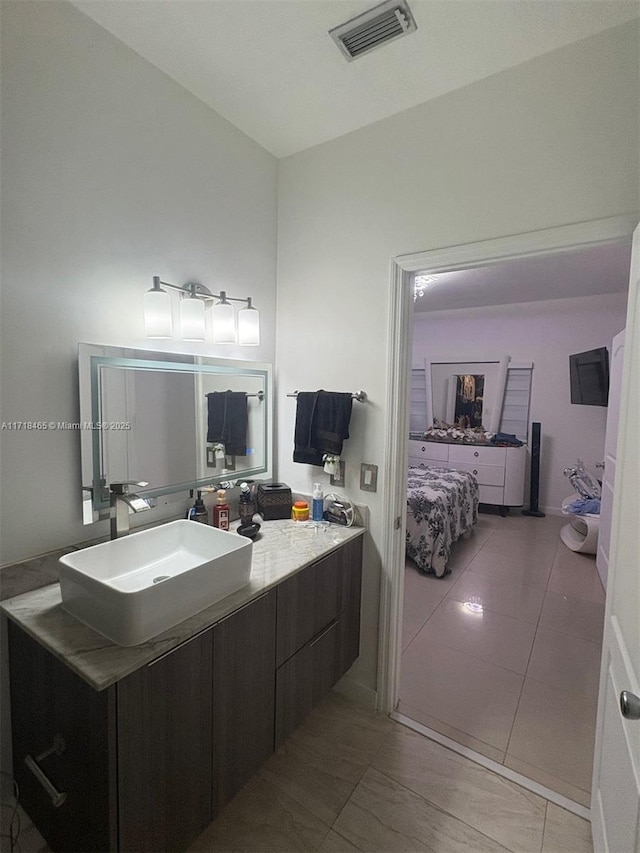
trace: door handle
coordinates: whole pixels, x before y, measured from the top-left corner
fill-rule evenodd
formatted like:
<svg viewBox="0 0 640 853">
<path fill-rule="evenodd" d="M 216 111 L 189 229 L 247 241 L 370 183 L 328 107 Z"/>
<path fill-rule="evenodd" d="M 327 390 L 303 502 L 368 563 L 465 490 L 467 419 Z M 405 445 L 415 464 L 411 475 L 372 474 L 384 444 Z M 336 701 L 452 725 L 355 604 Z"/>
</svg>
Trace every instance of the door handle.
<svg viewBox="0 0 640 853">
<path fill-rule="evenodd" d="M 623 690 L 620 695 L 620 707 L 622 715 L 627 719 L 634 720 L 640 720 L 640 698 L 629 691 Z"/>
<path fill-rule="evenodd" d="M 27 755 L 24 760 L 26 765 L 50 797 L 55 808 L 60 806 L 67 800 L 67 793 L 58 791 L 54 785 L 39 766 L 39 762 L 53 754 L 62 755 L 66 749 L 66 744 L 64 738 L 60 735 L 56 735 L 52 746 L 48 749 L 38 755 L 34 759 L 31 755 Z"/>
</svg>

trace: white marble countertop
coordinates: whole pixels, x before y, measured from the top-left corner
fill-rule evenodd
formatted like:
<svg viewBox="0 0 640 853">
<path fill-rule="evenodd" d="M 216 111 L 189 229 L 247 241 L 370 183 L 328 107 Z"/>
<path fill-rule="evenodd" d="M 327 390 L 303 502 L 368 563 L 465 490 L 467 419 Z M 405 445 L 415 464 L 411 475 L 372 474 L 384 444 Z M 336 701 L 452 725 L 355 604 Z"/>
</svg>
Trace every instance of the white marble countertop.
<svg viewBox="0 0 640 853">
<path fill-rule="evenodd" d="M 335 524 L 318 526 L 287 520 L 264 522 L 259 536 L 253 543 L 251 579 L 248 585 L 169 630 L 138 646 L 124 647 L 117 645 L 77 620 L 62 608 L 60 586 L 56 583 L 5 600 L 0 606 L 9 618 L 98 691 L 104 689 L 209 627 L 289 577 L 337 548 L 344 543 L 365 533 L 362 527 L 343 527 Z"/>
</svg>

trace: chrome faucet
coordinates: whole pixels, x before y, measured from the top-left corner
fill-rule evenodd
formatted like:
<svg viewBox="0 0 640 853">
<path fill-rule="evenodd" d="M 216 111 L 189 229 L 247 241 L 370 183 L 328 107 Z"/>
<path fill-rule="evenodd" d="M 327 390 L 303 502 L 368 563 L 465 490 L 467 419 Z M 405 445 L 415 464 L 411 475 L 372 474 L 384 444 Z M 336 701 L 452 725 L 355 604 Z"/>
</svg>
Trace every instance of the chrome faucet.
<svg viewBox="0 0 640 853">
<path fill-rule="evenodd" d="M 129 533 L 129 507 L 135 512 L 143 511 L 152 507 L 150 500 L 129 491 L 130 486 L 141 488 L 147 487 L 148 482 L 125 481 L 118 483 L 111 483 L 110 488 L 110 517 L 111 539 L 116 539 Z"/>
</svg>

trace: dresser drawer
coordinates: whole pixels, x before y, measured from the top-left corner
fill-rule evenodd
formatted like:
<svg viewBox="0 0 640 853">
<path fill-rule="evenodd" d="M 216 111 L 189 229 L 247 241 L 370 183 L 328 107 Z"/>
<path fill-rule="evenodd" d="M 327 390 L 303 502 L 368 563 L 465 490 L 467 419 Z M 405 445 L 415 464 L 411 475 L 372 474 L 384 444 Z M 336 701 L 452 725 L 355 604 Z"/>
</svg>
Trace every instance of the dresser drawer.
<svg viewBox="0 0 640 853">
<path fill-rule="evenodd" d="M 428 459 L 435 462 L 446 462 L 449 457 L 449 449 L 450 445 L 432 442 L 409 440 L 409 459 Z"/>
<path fill-rule="evenodd" d="M 505 466 L 506 462 L 506 454 L 507 448 L 503 447 L 497 447 L 466 445 L 449 445 L 449 461 L 453 462 L 472 463 L 476 462 L 481 464 Z"/>
<path fill-rule="evenodd" d="M 480 486 L 498 486 L 502 489 L 505 479 L 505 468 L 497 465 L 485 465 L 469 463 L 456 462 L 449 465 L 459 471 L 467 471 L 475 476 Z"/>
<path fill-rule="evenodd" d="M 504 505 L 504 489 L 496 486 L 480 485 L 479 490 L 479 502 L 486 504 L 499 506 Z"/>
</svg>

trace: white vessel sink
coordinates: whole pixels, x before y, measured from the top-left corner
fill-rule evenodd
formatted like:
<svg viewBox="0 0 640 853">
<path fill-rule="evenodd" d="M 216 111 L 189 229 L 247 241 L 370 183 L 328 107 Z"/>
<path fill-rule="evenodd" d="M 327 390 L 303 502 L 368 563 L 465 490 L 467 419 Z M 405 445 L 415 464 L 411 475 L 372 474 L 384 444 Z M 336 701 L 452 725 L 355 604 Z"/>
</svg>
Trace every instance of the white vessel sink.
<svg viewBox="0 0 640 853">
<path fill-rule="evenodd" d="M 117 644 L 127 646 L 142 643 L 224 598 L 247 584 L 251 573 L 252 542 L 247 538 L 193 521 L 178 520 L 65 555 L 58 560 L 63 609 Z"/>
</svg>

